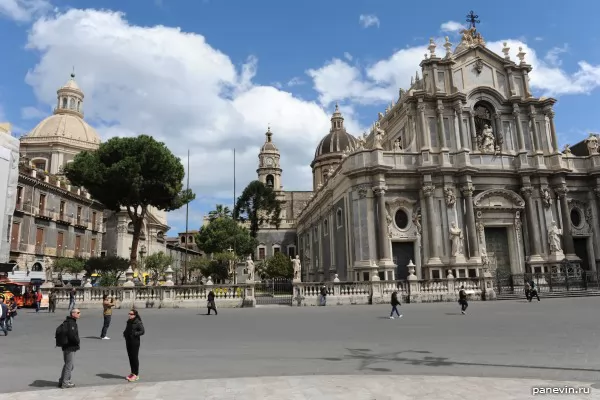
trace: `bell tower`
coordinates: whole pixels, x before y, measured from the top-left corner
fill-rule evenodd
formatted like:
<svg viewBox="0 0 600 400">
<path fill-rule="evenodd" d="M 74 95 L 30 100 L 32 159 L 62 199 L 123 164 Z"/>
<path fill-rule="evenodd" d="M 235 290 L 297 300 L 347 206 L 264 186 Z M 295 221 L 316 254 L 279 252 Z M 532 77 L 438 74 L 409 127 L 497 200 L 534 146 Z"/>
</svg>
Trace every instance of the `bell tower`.
<svg viewBox="0 0 600 400">
<path fill-rule="evenodd" d="M 274 191 L 282 191 L 281 178 L 282 170 L 280 164 L 280 155 L 279 151 L 274 144 L 272 140 L 273 133 L 271 131 L 269 127 L 266 133 L 266 140 L 262 147 L 258 156 L 259 160 L 258 170 L 257 168 L 258 180 L 267 186 L 273 188 Z"/>
</svg>

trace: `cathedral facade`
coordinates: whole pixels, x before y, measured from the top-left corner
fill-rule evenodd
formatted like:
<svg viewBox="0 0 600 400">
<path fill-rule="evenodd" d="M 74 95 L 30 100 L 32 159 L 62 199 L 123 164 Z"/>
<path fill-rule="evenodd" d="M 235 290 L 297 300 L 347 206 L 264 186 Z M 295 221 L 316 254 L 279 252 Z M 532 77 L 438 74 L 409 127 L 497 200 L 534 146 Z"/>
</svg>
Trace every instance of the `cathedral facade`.
<svg viewBox="0 0 600 400">
<path fill-rule="evenodd" d="M 488 49 L 482 35 L 473 27 L 463 31 L 461 42 L 454 48 L 447 38 L 441 55 L 433 39 L 409 90 L 400 89 L 399 98 L 380 114 L 368 136 L 354 137 L 346 132 L 338 109 L 333 115 L 331 131 L 318 145 L 313 163 L 313 192 L 301 192 L 301 209 L 297 211 L 292 192 L 279 192 L 294 225 L 276 232 L 284 243 L 295 241 L 302 264 L 302 280 L 307 282 L 330 281 L 337 275 L 341 281 L 398 280 L 407 278 L 411 260 L 418 279 L 444 279 L 450 272 L 457 278 L 478 277 L 487 272 L 503 275 L 550 272 L 563 267 L 595 271 L 600 261 L 600 233 L 598 199 L 600 195 L 600 158 L 597 135 L 592 135 L 582 143 L 560 151 L 554 121 L 554 98 L 536 98 L 531 93 L 528 76 L 532 69 L 520 48 L 516 59 L 511 59 L 506 43 L 500 56 Z M 271 149 L 266 147 L 271 141 L 269 134 L 260 156 L 259 177 L 278 186 L 281 173 L 278 153 L 273 162 L 263 164 Z"/>
</svg>

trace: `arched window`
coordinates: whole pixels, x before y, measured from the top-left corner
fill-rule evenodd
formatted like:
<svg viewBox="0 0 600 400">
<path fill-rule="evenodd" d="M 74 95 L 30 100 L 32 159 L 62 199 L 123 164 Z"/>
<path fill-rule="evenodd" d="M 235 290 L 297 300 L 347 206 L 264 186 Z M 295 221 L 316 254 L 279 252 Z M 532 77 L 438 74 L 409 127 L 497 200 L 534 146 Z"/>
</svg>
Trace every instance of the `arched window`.
<svg viewBox="0 0 600 400">
<path fill-rule="evenodd" d="M 43 267 L 42 267 L 41 263 L 37 262 L 35 263 L 34 263 L 31 269 L 31 271 L 36 272 L 41 272 L 43 271 Z"/>
<path fill-rule="evenodd" d="M 68 98 L 64 97 L 62 99 L 62 104 L 61 108 L 62 108 L 66 109 L 67 107 L 67 99 Z"/>
<path fill-rule="evenodd" d="M 267 175 L 266 180 L 266 186 L 273 188 L 274 186 L 274 179 L 273 175 Z"/>
<path fill-rule="evenodd" d="M 336 218 L 337 228 L 341 228 L 343 225 L 343 214 L 342 209 L 340 209 L 338 208 L 336 212 Z"/>
<path fill-rule="evenodd" d="M 326 219 L 324 219 L 323 224 L 323 234 L 324 236 L 328 236 L 329 231 L 328 226 L 328 220 Z"/>
<path fill-rule="evenodd" d="M 76 105 L 75 100 L 74 98 L 70 98 L 69 104 L 69 108 L 72 110 L 75 110 L 76 109 Z"/>
</svg>

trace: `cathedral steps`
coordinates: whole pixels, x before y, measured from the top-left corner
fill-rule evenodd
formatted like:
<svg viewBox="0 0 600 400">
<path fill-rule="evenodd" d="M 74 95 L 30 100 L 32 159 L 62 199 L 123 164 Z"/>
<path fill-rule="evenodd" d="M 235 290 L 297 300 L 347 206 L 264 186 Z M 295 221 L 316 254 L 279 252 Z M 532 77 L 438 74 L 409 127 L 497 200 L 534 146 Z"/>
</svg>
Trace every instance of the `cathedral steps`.
<svg viewBox="0 0 600 400">
<path fill-rule="evenodd" d="M 559 298 L 582 297 L 589 297 L 600 296 L 600 290 L 595 289 L 591 290 L 580 290 L 566 291 L 544 292 L 539 293 L 540 299 L 545 298 Z M 520 293 L 504 293 L 500 294 L 497 294 L 497 300 L 525 300 L 524 294 Z"/>
</svg>

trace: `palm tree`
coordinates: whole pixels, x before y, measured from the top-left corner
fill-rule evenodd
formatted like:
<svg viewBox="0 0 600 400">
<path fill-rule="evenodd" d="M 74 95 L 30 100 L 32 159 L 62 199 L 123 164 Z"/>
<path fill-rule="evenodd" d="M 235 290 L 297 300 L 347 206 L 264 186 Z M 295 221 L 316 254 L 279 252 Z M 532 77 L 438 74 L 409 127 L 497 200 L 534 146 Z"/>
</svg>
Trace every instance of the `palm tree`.
<svg viewBox="0 0 600 400">
<path fill-rule="evenodd" d="M 209 212 L 208 216 L 209 218 L 210 223 L 211 222 L 218 218 L 230 218 L 231 216 L 231 211 L 228 206 L 224 206 L 221 204 L 217 204 L 215 210 Z"/>
</svg>

